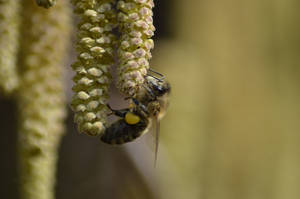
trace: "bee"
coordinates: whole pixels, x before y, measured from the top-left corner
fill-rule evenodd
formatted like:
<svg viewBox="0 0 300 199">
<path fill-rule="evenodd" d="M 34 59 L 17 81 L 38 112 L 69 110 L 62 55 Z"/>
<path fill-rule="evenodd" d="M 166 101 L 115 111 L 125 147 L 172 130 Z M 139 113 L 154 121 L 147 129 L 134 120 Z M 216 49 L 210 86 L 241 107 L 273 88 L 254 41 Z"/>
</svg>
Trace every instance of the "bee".
<svg viewBox="0 0 300 199">
<path fill-rule="evenodd" d="M 130 108 L 119 110 L 115 110 L 113 109 L 108 105 L 113 114 L 121 118 L 122 119 L 120 119 L 113 123 L 108 127 L 106 129 L 104 133 L 101 137 L 101 140 L 105 143 L 114 145 L 119 144 L 130 142 L 134 140 L 139 137 L 147 131 L 150 123 L 151 122 L 148 118 L 147 113 L 146 113 L 137 106 Z"/>
<path fill-rule="evenodd" d="M 150 68 L 145 78 L 145 82 L 140 90 L 135 97 L 129 98 L 131 100 L 130 107 L 125 109 L 117 110 L 112 109 L 108 104 L 108 108 L 113 112 L 111 113 L 121 118 L 107 127 L 104 133 L 101 137 L 101 139 L 104 143 L 111 144 L 121 144 L 133 141 L 134 140 L 149 131 L 149 130 L 155 122 L 156 129 L 155 138 L 155 154 L 157 154 L 158 147 L 159 127 L 159 121 L 162 119 L 166 112 L 169 102 L 168 96 L 169 96 L 171 88 L 169 83 L 165 80 L 165 76 L 151 69 Z M 149 73 L 153 73 L 161 77 L 159 77 Z"/>
</svg>

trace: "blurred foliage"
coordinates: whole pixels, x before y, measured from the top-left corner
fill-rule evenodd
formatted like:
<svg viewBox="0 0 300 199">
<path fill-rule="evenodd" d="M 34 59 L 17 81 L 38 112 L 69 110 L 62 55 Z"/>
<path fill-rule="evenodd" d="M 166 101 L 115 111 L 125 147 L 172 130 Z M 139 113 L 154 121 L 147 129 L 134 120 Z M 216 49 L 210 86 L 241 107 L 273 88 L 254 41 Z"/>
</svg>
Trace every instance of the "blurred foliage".
<svg viewBox="0 0 300 199">
<path fill-rule="evenodd" d="M 300 165 L 299 146 L 299 93 L 299 52 L 300 46 L 298 34 L 300 30 L 298 6 L 299 2 L 291 0 L 285 1 L 223 1 L 219 0 L 211 1 L 190 1 L 178 1 L 173 15 L 176 29 L 176 40 L 160 43 L 154 56 L 156 65 L 168 76 L 173 87 L 172 103 L 167 117 L 163 123 L 161 129 L 164 147 L 166 151 L 161 164 L 163 185 L 162 198 L 231 198 L 265 198 L 299 198 L 300 173 L 298 169 Z"/>
</svg>

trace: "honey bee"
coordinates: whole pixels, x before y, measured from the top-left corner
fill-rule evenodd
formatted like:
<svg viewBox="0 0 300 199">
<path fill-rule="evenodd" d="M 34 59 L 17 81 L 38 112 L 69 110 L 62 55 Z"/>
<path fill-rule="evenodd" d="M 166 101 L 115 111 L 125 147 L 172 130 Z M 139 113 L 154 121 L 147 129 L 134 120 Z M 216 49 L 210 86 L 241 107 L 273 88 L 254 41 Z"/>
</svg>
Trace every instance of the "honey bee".
<svg viewBox="0 0 300 199">
<path fill-rule="evenodd" d="M 125 109 L 117 110 L 113 109 L 108 105 L 113 114 L 121 118 L 107 127 L 104 133 L 101 137 L 101 139 L 104 143 L 111 144 L 121 144 L 133 141 L 134 140 L 149 131 L 149 130 L 155 122 L 156 129 L 155 134 L 155 158 L 157 153 L 158 148 L 159 128 L 159 121 L 162 119 L 166 112 L 169 102 L 168 96 L 169 96 L 171 88 L 169 83 L 165 79 L 163 75 L 151 69 L 150 68 L 147 75 L 145 78 L 145 82 L 142 87 L 139 93 L 135 97 L 129 98 L 131 100 L 130 107 Z M 154 73 L 155 75 L 149 74 Z M 161 77 L 154 76 L 156 75 Z"/>
</svg>

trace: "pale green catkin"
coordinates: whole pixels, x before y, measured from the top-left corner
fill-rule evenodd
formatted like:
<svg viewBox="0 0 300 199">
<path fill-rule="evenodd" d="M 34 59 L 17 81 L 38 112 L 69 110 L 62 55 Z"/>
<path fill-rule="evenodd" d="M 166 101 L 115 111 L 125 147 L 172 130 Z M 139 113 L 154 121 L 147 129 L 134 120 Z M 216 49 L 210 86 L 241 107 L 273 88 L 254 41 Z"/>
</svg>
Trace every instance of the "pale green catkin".
<svg viewBox="0 0 300 199">
<path fill-rule="evenodd" d="M 115 0 L 72 0 L 75 7 L 75 13 L 79 15 L 80 21 L 78 25 L 77 44 L 76 46 L 78 54 L 76 62 L 72 66 L 76 73 L 73 79 L 75 84 L 73 87 L 74 95 L 72 101 L 72 108 L 75 113 L 75 117 L 74 119 L 78 126 L 79 132 L 94 136 L 104 133 L 108 110 L 106 105 L 108 97 L 108 91 L 111 80 L 111 76 L 109 71 L 114 62 L 114 51 L 115 37 L 111 31 L 116 27 L 116 12 L 114 8 Z"/>
<path fill-rule="evenodd" d="M 17 63 L 17 53 L 19 45 L 19 29 L 20 21 L 21 17 L 19 12 L 20 10 L 20 4 L 21 0 L 1 0 L 0 3 L 0 92 L 5 95 L 10 94 L 18 87 Z"/>
<path fill-rule="evenodd" d="M 38 5 L 45 8 L 49 8 L 55 5 L 56 4 L 56 0 L 36 0 L 37 5 Z"/>
<path fill-rule="evenodd" d="M 55 199 L 54 191 L 57 156 L 57 152 L 64 130 L 64 121 L 66 114 L 66 105 L 63 84 L 63 76 L 64 60 L 67 56 L 67 49 L 70 38 L 70 7 L 66 1 L 62 0 L 58 2 L 56 6 L 49 10 L 38 7 L 32 0 L 23 0 L 23 12 L 24 10 L 21 46 L 21 69 L 20 86 L 18 95 L 19 125 L 18 154 L 20 166 L 19 170 L 20 174 L 20 193 L 22 199 Z"/>
<path fill-rule="evenodd" d="M 153 39 L 149 39 L 153 36 L 155 29 L 153 22 L 152 16 L 153 14 L 152 9 L 154 6 L 153 0 L 122 0 L 117 3 L 117 8 L 119 11 L 118 18 L 119 26 L 119 30 L 121 35 L 120 40 L 118 51 L 119 61 L 120 61 L 118 69 L 118 86 L 121 92 L 126 95 L 133 96 L 137 93 L 139 89 L 144 82 L 144 77 L 147 73 L 147 69 L 149 69 L 149 59 L 151 58 L 151 54 L 150 50 L 154 47 Z"/>
</svg>

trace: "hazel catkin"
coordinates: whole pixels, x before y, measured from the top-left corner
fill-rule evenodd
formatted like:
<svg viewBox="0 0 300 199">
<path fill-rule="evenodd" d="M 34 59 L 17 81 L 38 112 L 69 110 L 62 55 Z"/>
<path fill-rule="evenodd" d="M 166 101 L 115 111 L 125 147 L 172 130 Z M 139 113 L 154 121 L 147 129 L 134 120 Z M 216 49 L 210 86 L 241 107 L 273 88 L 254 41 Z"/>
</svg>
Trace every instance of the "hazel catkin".
<svg viewBox="0 0 300 199">
<path fill-rule="evenodd" d="M 115 0 L 105 0 L 101 1 L 87 0 L 73 0 L 72 2 L 75 7 L 75 13 L 79 15 L 80 19 L 78 26 L 77 43 L 76 47 L 78 54 L 77 59 L 72 66 L 76 73 L 73 79 L 75 84 L 73 87 L 74 95 L 72 101 L 72 108 L 75 113 L 74 119 L 78 126 L 79 132 L 94 136 L 98 135 L 104 132 L 108 109 L 106 105 L 108 97 L 108 91 L 111 80 L 111 76 L 109 72 L 110 67 L 114 64 L 114 46 L 116 42 L 115 35 L 111 32 L 116 26 L 116 10 L 113 8 Z"/>
</svg>

